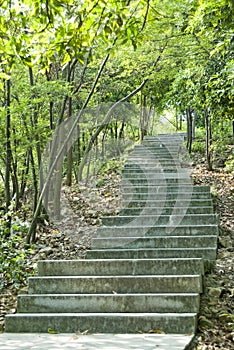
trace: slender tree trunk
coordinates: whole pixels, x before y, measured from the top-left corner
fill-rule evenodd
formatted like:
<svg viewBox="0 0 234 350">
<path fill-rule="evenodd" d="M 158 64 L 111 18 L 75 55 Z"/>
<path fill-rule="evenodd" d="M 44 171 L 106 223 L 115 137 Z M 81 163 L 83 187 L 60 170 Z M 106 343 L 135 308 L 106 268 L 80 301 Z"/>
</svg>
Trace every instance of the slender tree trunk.
<svg viewBox="0 0 234 350">
<path fill-rule="evenodd" d="M 212 141 L 211 134 L 211 130 L 210 117 L 207 108 L 205 108 L 204 111 L 205 118 L 206 134 L 206 154 L 207 168 L 210 172 L 212 170 L 211 153 L 210 148 Z"/>
<path fill-rule="evenodd" d="M 37 158 L 38 168 L 40 168 L 41 160 L 41 152 L 39 139 L 38 132 L 38 114 L 37 110 L 36 105 L 34 105 L 32 111 L 32 115 L 30 119 L 31 121 L 31 126 L 35 133 L 36 148 Z M 30 147 L 30 159 L 31 163 L 33 180 L 34 194 L 34 199 L 33 212 L 34 214 L 38 205 L 38 194 L 39 192 L 37 174 L 36 165 L 35 161 L 32 147 Z M 31 87 L 35 86 L 34 85 L 34 80 L 33 71 L 31 67 L 29 67 L 29 78 Z M 34 243 L 36 238 L 36 233 L 37 221 L 33 227 L 34 231 L 32 232 L 31 233 L 32 243 Z M 32 95 L 32 100 L 36 99 L 34 94 L 32 94 Z M 39 211 L 38 215 L 38 217 L 40 213 Z"/>
<path fill-rule="evenodd" d="M 11 98 L 11 84 L 10 80 L 5 81 L 6 101 L 6 152 L 6 157 L 5 178 L 5 187 L 6 213 L 8 213 L 9 209 L 11 202 L 11 186 L 10 182 L 11 174 L 12 152 L 11 145 L 11 114 L 10 110 Z M 5 236 L 10 236 L 11 220 L 11 216 L 12 215 L 8 214 L 7 219 L 6 225 L 7 229 L 7 235 Z"/>
<path fill-rule="evenodd" d="M 234 145 L 234 118 L 232 121 L 232 141 Z"/>
<path fill-rule="evenodd" d="M 73 151 L 71 146 L 69 150 L 68 149 L 67 160 L 67 173 L 66 184 L 67 186 L 71 186 L 72 184 L 72 176 L 73 158 Z M 69 100 L 69 104 L 68 117 L 70 119 L 72 116 L 72 98 L 70 96 Z"/>
<path fill-rule="evenodd" d="M 60 199 L 61 193 L 62 181 L 63 175 L 62 177 L 63 171 L 63 158 L 64 160 L 65 149 L 64 151 L 59 158 L 56 165 L 53 177 L 53 193 L 51 190 L 51 193 L 53 201 L 53 215 L 56 220 L 60 220 L 61 208 L 61 203 Z M 58 138 L 58 149 L 60 149 L 63 143 L 64 139 L 64 137 L 61 129 L 60 128 L 60 132 L 57 138 Z"/>
<path fill-rule="evenodd" d="M 81 133 L 82 135 L 81 131 L 80 124 L 78 121 L 77 126 L 77 132 L 76 130 L 77 136 L 77 146 L 76 150 L 77 148 L 76 157 L 76 166 L 74 170 L 75 177 L 76 181 L 77 184 L 78 180 L 78 173 L 77 169 L 80 163 L 81 159 Z"/>
<path fill-rule="evenodd" d="M 187 122 L 187 148 L 189 153 L 191 153 L 192 147 L 192 112 L 190 107 L 189 106 L 186 110 Z"/>
<path fill-rule="evenodd" d="M 31 122 L 33 129 L 34 127 L 35 133 L 36 149 L 38 161 L 38 167 L 40 167 L 41 161 L 41 149 L 40 142 L 38 134 L 38 114 L 36 106 L 34 106 L 33 109 L 33 118 L 31 118 Z M 36 84 L 34 84 L 34 80 L 33 71 L 31 67 L 29 67 L 29 72 L 30 84 L 32 87 Z M 35 99 L 34 93 L 32 96 L 32 99 Z"/>
<path fill-rule="evenodd" d="M 140 141 L 142 141 L 143 140 L 145 135 L 147 135 L 147 96 L 143 94 L 141 94 L 141 109 L 140 126 Z"/>
<path fill-rule="evenodd" d="M 192 135 L 193 141 L 196 137 L 196 120 L 197 114 L 195 110 L 193 114 L 192 125 Z"/>
<path fill-rule="evenodd" d="M 107 136 L 108 130 L 107 126 L 106 126 L 103 133 L 102 138 L 101 145 L 102 143 L 102 151 L 101 149 L 102 158 L 104 158 L 105 152 L 105 141 Z"/>
<path fill-rule="evenodd" d="M 119 133 L 118 139 L 119 138 L 120 139 L 124 138 L 124 134 L 125 120 L 123 119 Z"/>
<path fill-rule="evenodd" d="M 32 172 L 33 181 L 34 193 L 34 199 L 33 212 L 34 212 L 37 206 L 38 192 L 38 180 L 37 175 L 36 166 L 35 162 L 32 148 L 30 147 L 29 151 L 30 155 L 31 168 Z"/>
<path fill-rule="evenodd" d="M 50 129 L 53 130 L 54 128 L 54 111 L 53 113 L 54 107 L 54 102 L 52 101 L 51 100 L 49 109 L 50 111 Z"/>
<path fill-rule="evenodd" d="M 27 181 L 26 183 L 26 178 L 29 172 L 30 157 L 30 153 L 28 149 L 24 162 L 24 164 L 21 178 L 20 189 L 20 197 L 24 197 L 23 196 L 25 192 Z"/>
<path fill-rule="evenodd" d="M 152 116 L 151 125 L 149 129 L 150 135 L 152 135 L 154 130 L 155 121 L 155 117 L 156 115 L 154 105 L 152 105 Z"/>
<path fill-rule="evenodd" d="M 117 141 L 118 137 L 118 123 L 116 119 L 115 126 L 115 138 Z"/>
<path fill-rule="evenodd" d="M 78 122 L 77 127 L 77 164 L 79 164 L 81 160 L 81 132 L 80 125 Z"/>
<path fill-rule="evenodd" d="M 15 160 L 14 162 L 13 156 L 12 154 L 12 173 L 11 175 L 13 188 L 12 191 L 12 197 L 14 197 L 15 207 L 16 211 L 17 210 L 19 209 L 20 198 L 19 193 L 19 183 L 17 171 L 17 164 Z"/>
</svg>

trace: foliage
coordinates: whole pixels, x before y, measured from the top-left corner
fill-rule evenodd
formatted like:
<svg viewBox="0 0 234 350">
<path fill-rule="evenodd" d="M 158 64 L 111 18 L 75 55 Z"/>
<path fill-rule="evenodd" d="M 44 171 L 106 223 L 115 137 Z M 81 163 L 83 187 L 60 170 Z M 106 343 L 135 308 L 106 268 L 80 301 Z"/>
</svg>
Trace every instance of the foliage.
<svg viewBox="0 0 234 350">
<path fill-rule="evenodd" d="M 192 151 L 195 153 L 200 153 L 203 157 L 205 154 L 205 144 L 203 140 L 195 140 L 193 143 L 192 147 Z"/>
<path fill-rule="evenodd" d="M 228 0 L 185 0 L 150 0 L 119 1 L 115 0 L 84 1 L 70 0 L 65 2 L 40 0 L 19 0 L 15 2 L 5 0 L 1 2 L 0 17 L 0 81 L 1 85 L 0 132 L 1 139 L 0 156 L 2 186 L 1 193 L 5 189 L 2 204 L 8 212 L 9 198 L 16 197 L 15 206 L 16 211 L 29 193 L 34 213 L 38 205 L 40 189 L 39 172 L 45 147 L 50 144 L 50 137 L 56 136 L 57 127 L 67 120 L 79 116 L 77 140 L 65 156 L 65 161 L 58 171 L 64 176 L 55 181 L 58 193 L 65 175 L 69 184 L 77 179 L 91 141 L 94 151 L 90 151 L 85 173 L 94 172 L 102 161 L 119 156 L 123 149 L 120 138 L 135 141 L 149 133 L 160 131 L 158 124 L 162 115 L 166 118 L 170 114 L 176 116 L 175 126 L 182 129 L 187 111 L 190 110 L 194 130 L 199 127 L 205 128 L 205 115 L 208 115 L 208 125 L 211 129 L 211 139 L 208 143 L 211 161 L 216 161 L 223 152 L 228 159 L 227 167 L 232 167 L 232 156 L 227 151 L 232 135 L 231 126 L 234 110 L 233 91 L 233 42 L 233 2 Z M 104 108 L 128 95 L 143 82 L 142 89 L 128 101 L 136 106 L 135 111 L 115 111 L 99 133 L 95 134 L 105 120 L 108 111 Z M 205 151 L 203 143 L 195 142 L 193 150 Z M 80 113 L 87 100 L 89 105 L 85 112 Z M 98 77 L 98 71 L 104 61 L 103 69 Z M 116 153 L 112 152 L 113 143 Z"/>
<path fill-rule="evenodd" d="M 234 152 L 231 153 L 233 154 L 230 154 L 225 163 L 225 167 L 226 171 L 230 173 L 234 173 Z"/>
<path fill-rule="evenodd" d="M 28 276 L 32 274 L 33 270 L 31 264 L 28 260 L 28 255 L 32 254 L 32 246 L 25 248 L 24 245 L 24 235 L 28 228 L 28 225 L 20 220 L 16 215 L 12 221 L 10 236 L 7 240 L 5 235 L 8 235 L 6 223 L 6 216 L 0 219 L 0 291 L 5 288 L 10 286 L 15 289 L 19 289 L 25 285 L 27 281 Z M 8 213 L 9 216 L 13 213 Z"/>
</svg>

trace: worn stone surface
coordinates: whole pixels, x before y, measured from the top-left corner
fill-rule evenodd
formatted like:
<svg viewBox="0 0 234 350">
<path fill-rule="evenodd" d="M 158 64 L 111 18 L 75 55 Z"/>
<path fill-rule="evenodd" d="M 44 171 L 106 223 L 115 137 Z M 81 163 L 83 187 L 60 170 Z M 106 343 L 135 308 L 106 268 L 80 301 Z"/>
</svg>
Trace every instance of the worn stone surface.
<svg viewBox="0 0 234 350">
<path fill-rule="evenodd" d="M 56 350 L 60 349 L 67 350 L 75 349 L 90 350 L 128 350 L 132 349 L 137 350 L 183 350 L 191 343 L 193 336 L 177 335 L 153 334 L 103 334 L 83 335 L 78 332 L 77 333 L 65 334 L 0 334 L 0 338 L 1 350 Z"/>
</svg>

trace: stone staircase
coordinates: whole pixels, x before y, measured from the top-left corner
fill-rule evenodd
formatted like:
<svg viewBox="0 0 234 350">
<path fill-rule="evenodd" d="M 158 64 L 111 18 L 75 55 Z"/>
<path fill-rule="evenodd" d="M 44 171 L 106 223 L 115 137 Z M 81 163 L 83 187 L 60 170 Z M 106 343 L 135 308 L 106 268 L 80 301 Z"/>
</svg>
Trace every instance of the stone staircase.
<svg viewBox="0 0 234 350">
<path fill-rule="evenodd" d="M 92 333 L 116 333 L 163 332 L 173 334 L 192 334 L 196 332 L 200 295 L 203 290 L 203 277 L 205 272 L 216 258 L 218 230 L 218 218 L 214 213 L 209 186 L 193 186 L 188 171 L 184 166 L 184 159 L 180 159 L 183 154 L 182 147 L 183 135 L 177 134 L 146 138 L 142 144 L 135 147 L 123 169 L 122 190 L 122 209 L 117 217 L 103 217 L 102 221 L 103 225 L 97 230 L 97 236 L 93 239 L 92 246 L 84 260 L 38 261 L 38 275 L 30 278 L 28 294 L 19 296 L 17 313 L 6 317 L 6 332 L 47 332 L 48 328 L 64 333 L 88 330 Z"/>
</svg>

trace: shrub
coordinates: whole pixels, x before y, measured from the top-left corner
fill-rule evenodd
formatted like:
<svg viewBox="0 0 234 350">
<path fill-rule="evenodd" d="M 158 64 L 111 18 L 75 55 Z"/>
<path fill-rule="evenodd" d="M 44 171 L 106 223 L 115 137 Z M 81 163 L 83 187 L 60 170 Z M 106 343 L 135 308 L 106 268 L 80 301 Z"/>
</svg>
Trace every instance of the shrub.
<svg viewBox="0 0 234 350">
<path fill-rule="evenodd" d="M 33 269 L 30 263 L 28 258 L 31 253 L 32 255 L 32 246 L 25 248 L 24 240 L 25 234 L 28 228 L 26 224 L 20 221 L 19 217 L 14 217 L 11 223 L 10 236 L 7 235 L 8 229 L 6 223 L 6 215 L 0 221 L 0 290 L 5 288 L 11 286 L 16 289 L 18 289 L 25 285 L 27 280 L 28 276 L 33 273 Z"/>
</svg>

